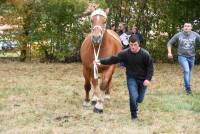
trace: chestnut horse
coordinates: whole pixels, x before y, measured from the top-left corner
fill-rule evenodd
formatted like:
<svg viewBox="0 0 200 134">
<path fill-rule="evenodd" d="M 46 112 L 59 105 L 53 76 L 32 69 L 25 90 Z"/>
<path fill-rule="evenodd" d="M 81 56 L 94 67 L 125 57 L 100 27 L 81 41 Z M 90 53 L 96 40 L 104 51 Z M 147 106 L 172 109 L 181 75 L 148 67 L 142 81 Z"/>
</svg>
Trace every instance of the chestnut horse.
<svg viewBox="0 0 200 134">
<path fill-rule="evenodd" d="M 98 66 L 93 64 L 94 59 L 102 58 L 110 56 L 115 55 L 121 50 L 121 43 L 119 37 L 114 31 L 110 30 L 106 30 L 105 25 L 106 25 L 106 21 L 107 13 L 100 9 L 96 9 L 91 15 L 91 32 L 85 39 L 82 44 L 81 49 L 81 58 L 83 66 L 83 73 L 85 80 L 84 88 L 86 93 L 85 100 L 83 105 L 85 106 L 89 106 L 90 104 L 89 93 L 91 89 L 91 83 L 93 86 L 94 91 L 93 95 L 92 102 L 96 102 L 94 108 L 94 112 L 99 113 L 103 112 L 103 106 L 104 94 L 110 95 L 110 91 L 109 90 L 112 77 L 113 74 L 115 69 L 115 65 L 102 65 Z M 100 87 L 98 84 L 98 72 L 101 73 L 101 80 Z"/>
</svg>

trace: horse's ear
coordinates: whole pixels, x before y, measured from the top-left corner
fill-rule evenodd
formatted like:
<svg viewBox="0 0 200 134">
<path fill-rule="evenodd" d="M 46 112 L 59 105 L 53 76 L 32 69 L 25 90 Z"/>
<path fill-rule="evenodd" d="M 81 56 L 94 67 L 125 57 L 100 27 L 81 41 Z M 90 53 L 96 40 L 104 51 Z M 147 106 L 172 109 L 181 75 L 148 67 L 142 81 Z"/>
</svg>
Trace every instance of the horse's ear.
<svg viewBox="0 0 200 134">
<path fill-rule="evenodd" d="M 84 15 L 81 15 L 82 17 L 90 15 L 92 12 L 96 10 L 96 6 L 94 5 L 90 5 L 92 6 L 89 6 L 87 10 L 82 14 Z"/>
<path fill-rule="evenodd" d="M 110 9 L 108 8 L 104 10 L 107 16 L 109 13 Z"/>
</svg>

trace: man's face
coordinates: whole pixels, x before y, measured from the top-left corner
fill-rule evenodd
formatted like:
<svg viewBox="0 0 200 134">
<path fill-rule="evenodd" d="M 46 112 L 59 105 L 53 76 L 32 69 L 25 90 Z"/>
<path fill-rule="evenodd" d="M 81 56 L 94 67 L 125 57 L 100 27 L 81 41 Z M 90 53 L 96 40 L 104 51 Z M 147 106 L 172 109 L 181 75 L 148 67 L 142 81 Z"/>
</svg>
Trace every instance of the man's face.
<svg viewBox="0 0 200 134">
<path fill-rule="evenodd" d="M 140 47 L 139 48 L 139 43 L 137 41 L 133 43 L 131 41 L 129 44 L 130 48 L 133 53 L 137 53 L 138 52 Z"/>
<path fill-rule="evenodd" d="M 121 25 L 120 23 L 119 28 L 122 32 L 124 29 L 124 25 L 122 24 Z"/>
<path fill-rule="evenodd" d="M 133 27 L 132 30 L 133 33 L 136 33 L 137 31 L 135 27 Z"/>
<path fill-rule="evenodd" d="M 184 26 L 183 30 L 186 32 L 191 32 L 192 30 L 192 25 L 189 23 L 185 23 Z"/>
</svg>

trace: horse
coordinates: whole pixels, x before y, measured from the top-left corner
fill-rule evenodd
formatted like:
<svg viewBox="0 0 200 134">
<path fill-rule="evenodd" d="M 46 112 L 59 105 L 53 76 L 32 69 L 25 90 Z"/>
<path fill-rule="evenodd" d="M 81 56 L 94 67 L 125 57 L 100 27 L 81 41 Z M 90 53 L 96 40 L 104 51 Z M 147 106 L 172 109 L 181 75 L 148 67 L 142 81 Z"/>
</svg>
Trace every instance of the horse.
<svg viewBox="0 0 200 134">
<path fill-rule="evenodd" d="M 94 107 L 93 111 L 96 113 L 102 113 L 103 111 L 103 106 L 104 96 L 107 95 L 109 99 L 110 91 L 110 85 L 115 68 L 116 65 L 102 65 L 98 66 L 94 64 L 93 65 L 93 61 L 98 59 L 99 58 L 104 58 L 109 56 L 116 55 L 122 48 L 121 42 L 117 33 L 111 30 L 106 29 L 106 20 L 108 12 L 106 12 L 101 9 L 96 9 L 98 10 L 93 11 L 90 17 L 91 23 L 91 31 L 85 38 L 81 46 L 80 54 L 83 67 L 83 74 L 85 81 L 84 85 L 85 93 L 85 100 L 83 104 L 83 106 L 90 106 L 90 102 L 89 93 L 91 89 L 91 84 L 93 85 L 93 89 L 94 89 L 92 100 L 91 100 L 93 105 L 94 103 Z M 98 73 L 101 73 L 101 82 L 99 86 L 98 77 Z"/>
</svg>

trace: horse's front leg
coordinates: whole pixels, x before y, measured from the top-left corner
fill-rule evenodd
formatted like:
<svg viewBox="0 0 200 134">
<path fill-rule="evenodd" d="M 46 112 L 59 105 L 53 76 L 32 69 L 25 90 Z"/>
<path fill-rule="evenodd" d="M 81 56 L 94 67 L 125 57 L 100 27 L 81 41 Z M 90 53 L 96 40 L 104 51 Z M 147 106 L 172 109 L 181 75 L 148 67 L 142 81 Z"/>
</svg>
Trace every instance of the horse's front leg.
<svg viewBox="0 0 200 134">
<path fill-rule="evenodd" d="M 94 108 L 94 112 L 99 113 L 103 112 L 103 103 L 106 89 L 107 91 L 109 87 L 109 82 L 111 79 L 112 73 L 113 75 L 114 67 L 116 66 L 110 66 L 107 70 L 103 71 L 102 76 L 102 81 L 100 85 L 100 90 L 96 90 L 98 91 L 98 95 L 99 99 L 98 99 L 96 104 Z"/>
<path fill-rule="evenodd" d="M 85 88 L 86 97 L 85 95 L 85 100 L 83 104 L 83 106 L 87 106 L 86 107 L 90 106 L 89 91 L 90 93 L 91 87 L 90 81 L 91 79 L 91 74 L 90 73 L 91 71 L 84 68 L 83 70 L 83 74 L 85 79 L 84 90 Z"/>
<path fill-rule="evenodd" d="M 98 84 L 98 79 L 94 79 L 93 77 L 92 82 L 94 90 L 94 92 L 92 100 L 92 104 L 96 105 L 94 106 L 94 110 L 92 110 L 96 113 L 102 113 L 103 111 L 103 99 L 101 91 Z"/>
<path fill-rule="evenodd" d="M 92 105 L 95 105 L 97 101 L 99 98 L 99 94 L 98 91 L 99 93 L 98 89 L 99 91 L 98 83 L 98 79 L 96 79 L 92 78 L 93 91 L 93 95 L 91 101 Z"/>
</svg>

